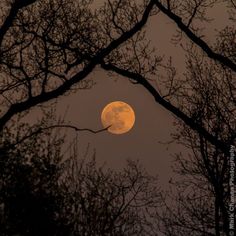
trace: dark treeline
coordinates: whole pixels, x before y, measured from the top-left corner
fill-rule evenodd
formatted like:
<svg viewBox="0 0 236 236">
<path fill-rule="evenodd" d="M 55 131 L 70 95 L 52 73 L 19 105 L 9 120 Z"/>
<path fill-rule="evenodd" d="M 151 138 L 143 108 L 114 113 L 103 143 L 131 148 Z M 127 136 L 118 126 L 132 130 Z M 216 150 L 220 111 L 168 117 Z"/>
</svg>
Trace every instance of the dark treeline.
<svg viewBox="0 0 236 236">
<path fill-rule="evenodd" d="M 85 235 L 146 235 L 153 231 L 151 214 L 160 203 L 160 193 L 158 189 L 157 179 L 147 174 L 140 164 L 134 161 L 127 161 L 127 165 L 123 170 L 115 171 L 99 167 L 96 163 L 95 154 L 92 158 L 85 154 L 81 159 L 78 155 L 77 141 L 72 144 L 66 153 L 62 151 L 63 137 L 59 137 L 57 131 L 56 135 L 51 133 L 38 134 L 17 145 L 13 149 L 1 150 L 0 175 L 0 214 L 1 218 L 0 225 L 0 235 L 12 236 L 14 235 L 31 236 L 54 235 Z M 16 134 L 4 133 L 4 143 L 7 147 L 10 140 Z M 22 133 L 26 130 L 25 125 L 18 131 Z"/>
</svg>

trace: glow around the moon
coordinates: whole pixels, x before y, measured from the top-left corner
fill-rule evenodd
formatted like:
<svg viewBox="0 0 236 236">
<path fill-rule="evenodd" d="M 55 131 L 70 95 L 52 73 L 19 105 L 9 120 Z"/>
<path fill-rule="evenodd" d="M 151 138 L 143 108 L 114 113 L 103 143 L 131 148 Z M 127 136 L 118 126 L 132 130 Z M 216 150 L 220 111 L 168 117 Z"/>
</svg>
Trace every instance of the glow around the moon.
<svg viewBox="0 0 236 236">
<path fill-rule="evenodd" d="M 101 116 L 101 120 L 104 127 L 104 128 L 109 127 L 108 130 L 110 133 L 117 134 L 122 134 L 128 132 L 133 126 L 135 122 L 135 114 L 131 106 L 126 103 L 119 101 L 114 101 L 116 102 L 109 103 L 103 110 Z"/>
</svg>

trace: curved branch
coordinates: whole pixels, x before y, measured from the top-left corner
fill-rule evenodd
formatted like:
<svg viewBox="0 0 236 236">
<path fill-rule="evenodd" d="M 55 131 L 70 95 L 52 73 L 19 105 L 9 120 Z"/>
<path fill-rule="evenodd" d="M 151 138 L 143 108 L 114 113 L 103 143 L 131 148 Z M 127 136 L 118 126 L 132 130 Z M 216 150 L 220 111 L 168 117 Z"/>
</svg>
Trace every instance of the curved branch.
<svg viewBox="0 0 236 236">
<path fill-rule="evenodd" d="M 112 71 L 117 73 L 118 74 L 136 81 L 148 90 L 149 93 L 153 96 L 157 103 L 158 103 L 173 114 L 180 119 L 187 125 L 192 129 L 196 131 L 203 136 L 212 144 L 217 147 L 219 147 L 222 151 L 228 155 L 228 151 L 229 149 L 227 145 L 222 141 L 217 139 L 216 137 L 211 134 L 202 126 L 197 123 L 190 117 L 162 97 L 158 92 L 142 75 L 123 69 L 119 68 L 116 66 L 112 64 L 105 64 L 105 62 L 101 63 L 102 68 L 108 71 Z"/>
<path fill-rule="evenodd" d="M 183 22 L 181 18 L 175 14 L 169 9 L 165 8 L 165 6 L 163 6 L 159 0 L 155 0 L 155 3 L 156 5 L 162 13 L 163 13 L 176 23 L 180 30 L 181 30 L 186 34 L 189 39 L 197 45 L 207 54 L 209 58 L 213 59 L 216 61 L 229 68 L 236 72 L 236 64 L 231 60 L 229 58 L 217 53 L 213 51 L 207 43 L 191 31 Z"/>
<path fill-rule="evenodd" d="M 150 0 L 150 1 L 143 14 L 141 20 L 134 25 L 131 29 L 125 32 L 118 38 L 112 41 L 107 47 L 99 51 L 96 56 L 94 56 L 86 67 L 81 71 L 75 75 L 70 79 L 66 81 L 60 86 L 54 90 L 47 92 L 42 93 L 23 102 L 17 103 L 12 105 L 8 110 L 0 119 L 0 132 L 7 122 L 16 114 L 22 112 L 31 108 L 37 105 L 58 97 L 66 92 L 71 89 L 72 86 L 86 78 L 101 61 L 114 50 L 118 48 L 121 44 L 125 42 L 132 37 L 139 31 L 144 27 L 155 4 L 154 5 L 155 0 Z"/>
</svg>

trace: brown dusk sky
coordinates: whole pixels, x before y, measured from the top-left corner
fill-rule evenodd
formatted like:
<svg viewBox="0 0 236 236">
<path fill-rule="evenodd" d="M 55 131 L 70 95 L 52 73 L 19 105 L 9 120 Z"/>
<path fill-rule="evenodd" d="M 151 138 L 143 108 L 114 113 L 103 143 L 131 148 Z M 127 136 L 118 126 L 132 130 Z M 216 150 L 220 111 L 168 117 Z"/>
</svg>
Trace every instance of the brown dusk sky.
<svg viewBox="0 0 236 236">
<path fill-rule="evenodd" d="M 132 106 L 136 114 L 136 122 L 134 128 L 128 133 L 121 135 L 116 135 L 105 132 L 97 134 L 92 134 L 88 132 L 83 132 L 79 133 L 79 152 L 82 157 L 88 144 L 90 144 L 90 155 L 96 150 L 97 159 L 99 164 L 106 163 L 106 165 L 112 168 L 122 167 L 125 163 L 125 159 L 139 159 L 145 168 L 152 174 L 158 174 L 161 183 L 165 185 L 172 174 L 171 169 L 172 154 L 176 152 L 187 152 L 182 146 L 173 144 L 168 147 L 159 142 L 167 142 L 171 140 L 171 133 L 175 131 L 173 124 L 173 118 L 171 114 L 154 101 L 153 97 L 141 86 L 132 84 L 125 78 L 120 77 L 116 75 L 109 75 L 100 68 L 98 66 L 93 73 L 88 77 L 95 82 L 91 89 L 85 90 L 79 90 L 75 93 L 58 98 L 57 111 L 59 115 L 63 115 L 68 109 L 65 121 L 82 128 L 89 128 L 97 130 L 102 128 L 100 117 L 103 107 L 109 103 L 117 100 L 126 102 Z M 165 61 L 171 55 L 180 77 L 184 69 L 185 65 L 184 53 L 180 46 L 171 44 L 171 39 L 177 28 L 174 23 L 160 13 L 149 20 L 147 27 L 147 36 L 151 39 L 152 45 L 157 48 L 157 53 L 161 55 L 165 55 Z M 227 23 L 227 18 L 225 12 L 222 12 L 223 7 L 219 6 L 209 10 L 209 16 L 215 20 L 205 25 L 201 25 L 205 27 L 204 33 L 206 41 L 213 44 L 216 33 L 216 29 L 221 30 Z M 75 134 L 69 131 L 67 139 L 71 139 Z M 37 113 L 34 109 L 29 115 L 29 118 Z M 100 4 L 101 0 L 96 0 L 95 3 Z"/>
</svg>

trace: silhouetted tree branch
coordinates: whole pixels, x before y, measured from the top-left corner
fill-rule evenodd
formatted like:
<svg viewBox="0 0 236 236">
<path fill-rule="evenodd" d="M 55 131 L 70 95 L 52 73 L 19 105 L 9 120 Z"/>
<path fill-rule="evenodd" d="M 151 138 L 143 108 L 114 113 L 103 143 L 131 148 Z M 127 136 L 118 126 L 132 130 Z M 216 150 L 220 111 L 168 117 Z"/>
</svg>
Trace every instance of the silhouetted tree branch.
<svg viewBox="0 0 236 236">
<path fill-rule="evenodd" d="M 12 4 L 0 30 L 1 77 L 0 86 L 1 106 L 0 129 L 4 134 L 4 128 L 13 116 L 69 92 L 82 81 L 99 65 L 105 70 L 114 72 L 126 77 L 133 83 L 142 85 L 154 98 L 158 103 L 173 114 L 180 131 L 174 138 L 192 151 L 188 159 L 177 155 L 178 171 L 182 178 L 188 177 L 174 184 L 178 187 L 174 204 L 171 208 L 165 200 L 164 214 L 157 213 L 156 217 L 160 222 L 159 230 L 169 236 L 204 235 L 228 235 L 229 167 L 229 147 L 235 143 L 235 74 L 236 70 L 235 43 L 235 28 L 229 25 L 218 33 L 214 46 L 209 44 L 201 34 L 196 21 L 208 22 L 207 9 L 214 6 L 219 1 L 197 0 L 191 1 L 171 0 L 161 1 L 155 0 L 145 1 L 109 0 L 99 9 L 92 11 L 90 1 L 55 0 L 21 1 L 15 0 Z M 106 172 L 95 167 L 95 161 L 85 166 L 72 160 L 70 168 L 66 170 L 61 186 L 64 194 L 59 200 L 63 203 L 61 219 L 75 235 L 144 235 L 146 228 L 155 235 L 154 225 L 149 222 L 144 208 L 155 209 L 157 193 L 148 185 L 152 180 L 143 175 L 133 163 L 121 174 L 110 171 Z M 31 191 L 46 195 L 45 191 L 36 191 L 34 187 L 43 175 L 44 163 L 38 163 L 43 154 L 40 149 L 35 157 L 33 150 L 26 148 L 39 147 L 37 137 L 42 134 L 46 134 L 58 125 L 37 128 L 35 132 L 22 136 L 15 142 L 9 142 L 22 149 L 12 149 L 12 157 L 1 163 L 5 171 L 15 169 L 10 174 L 10 179 L 5 192 L 11 194 L 11 180 L 23 191 L 30 192 L 30 198 L 35 203 L 34 195 Z M 150 16 L 161 12 L 177 25 L 178 35 L 177 44 L 185 34 L 192 44 L 184 49 L 186 54 L 186 71 L 176 80 L 176 71 L 170 59 L 168 64 L 163 63 L 163 57 L 157 56 L 155 50 L 151 47 L 144 28 Z M 10 207 L 15 204 L 16 198 L 10 194 L 11 199 L 3 198 L 8 204 L 10 228 L 14 229 L 12 222 L 17 220 L 9 213 L 23 214 L 20 202 L 15 210 Z M 14 176 L 14 172 L 28 184 L 26 191 Z M 164 69 L 166 73 L 165 80 L 160 81 L 160 69 Z M 232 1 L 227 1 L 231 10 L 236 11 Z M 69 125 L 61 125 L 65 127 L 79 131 L 77 127 Z M 24 177 L 33 176 L 36 170 L 37 178 L 28 178 L 34 182 L 29 181 Z M 36 159 L 36 163 L 28 163 L 29 156 Z M 23 177 L 17 170 L 18 165 L 25 175 Z M 49 222 L 54 222 L 52 215 L 53 209 L 49 216 Z M 234 22 L 235 12 L 231 13 Z M 101 131 L 86 130 L 95 133 Z M 17 222 L 20 228 L 23 223 Z M 3 183 L 8 179 L 2 178 Z M 2 142 L 3 146 L 9 144 Z M 21 145 L 28 143 L 25 147 Z"/>
<path fill-rule="evenodd" d="M 1 49 L 4 59 L 4 52 L 6 60 L 1 62 L 3 66 L 13 79 L 18 81 L 12 84 L 8 82 L 8 87 L 1 90 L 4 93 L 8 92 L 8 97 L 10 91 L 16 87 L 16 89 L 23 88 L 21 92 L 18 96 L 21 97 L 20 101 L 12 102 L 0 119 L 0 129 L 16 114 L 29 109 L 41 103 L 48 101 L 61 95 L 70 90 L 73 86 L 87 77 L 99 63 L 103 59 L 116 49 L 123 43 L 135 35 L 146 23 L 154 5 L 154 1 L 150 1 L 146 8 L 139 19 L 123 33 L 111 40 L 107 39 L 108 43 L 101 41 L 97 43 L 93 42 L 94 38 L 85 39 L 87 33 L 90 38 L 90 28 L 80 29 L 74 29 L 74 24 L 78 24 L 80 28 L 80 22 L 75 21 L 76 14 L 78 18 L 77 21 L 88 17 L 92 18 L 93 16 L 86 3 L 81 3 L 82 6 L 80 10 L 85 12 L 76 12 L 72 19 L 76 22 L 67 22 L 69 15 L 62 9 L 62 5 L 67 10 L 72 10 L 74 6 L 70 2 L 66 3 L 62 0 L 59 0 L 58 3 L 50 3 L 46 1 L 45 6 L 41 5 L 42 9 L 38 20 L 42 19 L 48 25 L 46 29 L 39 21 L 38 29 L 34 27 L 38 24 L 37 19 L 27 19 L 27 10 L 24 17 L 24 11 L 19 15 L 19 19 L 15 20 L 17 26 L 19 27 L 19 33 L 23 34 L 20 42 L 16 42 L 12 45 L 8 45 L 5 39 L 6 46 L 3 44 Z M 94 44 L 94 50 L 90 53 L 86 53 L 87 48 L 74 48 L 78 36 L 80 36 L 80 30 L 85 30 L 82 40 L 84 46 L 91 49 L 89 44 Z M 54 16 L 54 11 L 57 16 L 63 22 L 65 29 L 69 31 L 64 34 L 61 42 L 58 38 L 60 35 L 59 31 L 61 26 L 56 22 L 58 19 Z M 79 72 L 75 72 L 74 75 L 69 75 L 68 68 L 77 68 L 82 66 Z M 49 76 L 59 78 L 55 82 L 52 88 L 50 88 Z M 41 90 L 34 88 L 37 77 Z M 51 15 L 53 21 L 49 23 L 48 18 L 44 19 L 46 14 Z M 31 65 L 28 65 L 29 61 L 24 61 L 33 57 L 35 62 Z M 31 46 L 34 51 L 27 52 L 29 58 L 25 57 L 24 51 L 29 50 Z M 95 27 L 96 21 L 96 16 L 94 16 L 94 22 L 89 21 L 88 28 L 90 23 Z M 28 9 L 37 12 L 39 9 L 36 4 L 35 8 Z M 99 34 L 99 28 L 95 28 L 95 34 Z M 58 34 L 53 35 L 53 30 L 58 31 Z M 71 38 L 75 37 L 75 42 L 70 42 Z M 35 58 L 38 53 L 42 58 Z M 35 71 L 29 70 L 32 65 Z M 20 57 L 16 59 L 12 57 L 17 55 Z M 58 52 L 58 57 L 55 57 L 55 52 Z M 13 29 L 12 35 L 17 33 Z M 15 54 L 14 49 L 19 49 Z M 103 44 L 97 47 L 96 44 Z M 54 21 L 56 25 L 51 25 Z M 55 35 L 55 40 L 51 37 Z M 39 32 L 42 28 L 43 33 Z M 54 63 L 58 64 L 57 68 Z M 54 82 L 51 77 L 50 81 Z"/>
<path fill-rule="evenodd" d="M 97 130 L 93 130 L 88 128 L 79 128 L 76 126 L 71 125 L 67 124 L 59 124 L 55 125 L 51 125 L 47 127 L 42 127 L 38 128 L 34 131 L 30 131 L 30 133 L 29 135 L 25 135 L 14 143 L 10 143 L 10 144 L 4 147 L 4 149 L 11 149 L 29 139 L 32 137 L 39 135 L 41 135 L 43 132 L 48 131 L 55 129 L 63 129 L 63 128 L 67 129 L 71 129 L 77 132 L 81 132 L 85 131 L 90 132 L 94 134 L 100 133 L 108 130 L 110 126 L 107 127 L 102 129 Z"/>
<path fill-rule="evenodd" d="M 131 72 L 127 70 L 116 67 L 115 65 L 102 63 L 101 66 L 106 70 L 114 71 L 115 72 L 125 77 L 127 77 L 135 81 L 139 84 L 140 84 L 146 88 L 158 103 L 168 110 L 177 117 L 179 118 L 188 125 L 192 129 L 200 133 L 210 142 L 214 145 L 220 147 L 223 152 L 228 153 L 228 146 L 220 140 L 219 140 L 211 134 L 203 127 L 201 126 L 190 117 L 189 117 L 183 112 L 175 106 L 170 103 L 170 102 L 165 100 L 158 92 L 154 86 L 145 79 L 142 75 L 135 73 Z"/>
<path fill-rule="evenodd" d="M 202 39 L 195 34 L 189 27 L 191 22 L 194 17 L 194 12 L 190 19 L 188 24 L 187 25 L 182 21 L 181 16 L 179 16 L 172 12 L 170 8 L 169 9 L 164 6 L 159 0 L 156 0 L 155 3 L 162 13 L 169 17 L 172 21 L 174 21 L 180 30 L 185 33 L 188 38 L 196 45 L 200 47 L 207 55 L 210 58 L 233 70 L 235 73 L 236 71 L 236 65 L 234 61 L 223 55 L 216 52 Z M 194 1 L 199 3 L 199 7 L 204 1 Z"/>
<path fill-rule="evenodd" d="M 155 235 L 149 215 L 158 205 L 160 197 L 157 185 L 157 179 L 149 175 L 138 162 L 128 161 L 126 166 L 123 170 L 115 171 L 98 166 L 95 157 L 88 159 L 88 149 L 84 157 L 80 158 L 76 139 L 65 156 L 62 150 L 65 137 L 59 135 L 59 133 L 53 134 L 50 129 L 22 141 L 14 148 L 1 150 L 0 155 L 1 159 L 0 164 L 0 233 L 7 236 L 20 235 L 28 236 L 47 235 L 84 235 L 99 236 L 110 235 L 118 236 L 125 235 Z M 3 143 L 12 143 L 15 136 L 5 130 Z M 18 126 L 18 132 L 23 133 L 27 130 L 27 126 Z"/>
<path fill-rule="evenodd" d="M 14 21 L 20 9 L 21 10 L 23 8 L 28 6 L 37 1 L 35 0 L 28 0 L 22 1 L 18 0 L 14 0 L 11 4 L 11 8 L 9 13 L 0 29 L 0 45 L 2 45 L 2 43 L 3 39 L 10 27 L 12 27 Z"/>
<path fill-rule="evenodd" d="M 220 150 L 219 146 L 212 145 L 203 135 L 196 133 L 179 119 L 178 125 L 180 126 L 179 133 L 174 136 L 176 140 L 182 144 L 190 150 L 189 156 L 185 156 L 180 154 L 176 155 L 176 163 L 174 169 L 182 179 L 173 182 L 173 194 L 177 198 L 173 199 L 171 195 L 166 200 L 166 206 L 163 210 L 163 214 L 158 214 L 158 218 L 161 223 L 160 227 L 166 235 L 170 235 L 170 228 L 177 236 L 179 231 L 184 235 L 188 234 L 195 224 L 199 225 L 196 235 L 202 235 L 201 231 L 204 227 L 206 235 L 229 235 L 229 200 L 230 195 L 229 182 L 230 167 L 229 158 L 229 153 L 225 153 Z M 198 123 L 207 125 L 208 131 L 215 135 L 218 139 L 223 140 L 230 145 L 235 145 L 235 120 L 234 116 L 235 110 L 235 99 L 234 94 L 235 88 L 234 84 L 235 82 L 232 72 L 216 63 L 210 61 L 203 55 L 190 50 L 187 63 L 188 72 L 183 82 L 191 92 L 191 94 L 186 93 L 186 90 L 180 91 L 179 97 L 181 104 L 184 104 L 189 113 Z M 179 219 L 175 219 L 179 212 L 187 212 Z M 169 203 L 169 198 L 174 201 L 172 208 Z M 174 192 L 177 189 L 177 196 Z"/>
<path fill-rule="evenodd" d="M 111 58 L 106 58 L 101 64 L 102 68 L 130 79 L 132 83 L 143 85 L 159 104 L 176 116 L 181 132 L 175 136 L 176 140 L 191 150 L 188 157 L 177 156 L 177 170 L 181 177 L 179 182 L 174 182 L 175 189 L 170 195 L 161 215 L 157 214 L 161 225 L 159 229 L 166 235 L 172 236 L 187 235 L 229 235 L 228 207 L 229 197 L 229 151 L 230 145 L 235 145 L 235 47 L 235 29 L 227 25 L 217 36 L 215 45 L 210 47 L 199 34 L 199 31 L 194 23 L 196 19 L 207 21 L 205 14 L 207 8 L 214 5 L 217 1 L 182 1 L 179 7 L 177 1 L 166 1 L 166 6 L 159 1 L 155 1 L 157 8 L 177 24 L 180 34 L 184 32 L 192 42 L 184 49 L 186 54 L 186 72 L 179 78 L 175 80 L 175 74 L 170 64 L 165 67 L 166 71 L 172 71 L 164 83 L 164 96 L 159 89 L 160 83 L 160 69 L 163 65 L 160 60 L 147 74 L 143 68 L 148 65 L 154 65 L 151 61 L 151 56 L 147 57 L 145 52 L 137 54 L 139 47 L 137 42 L 131 49 L 131 53 L 124 54 L 117 52 L 116 57 L 124 59 L 117 62 Z M 138 62 L 132 64 L 130 58 L 135 58 Z M 126 45 L 127 49 L 133 42 L 129 41 Z M 169 199 L 173 199 L 173 205 L 169 205 Z M 177 191 L 176 198 L 170 196 Z M 146 40 L 140 39 L 140 43 Z M 134 55 L 138 55 L 136 59 Z"/>
</svg>

